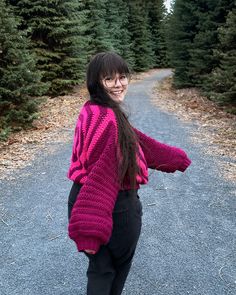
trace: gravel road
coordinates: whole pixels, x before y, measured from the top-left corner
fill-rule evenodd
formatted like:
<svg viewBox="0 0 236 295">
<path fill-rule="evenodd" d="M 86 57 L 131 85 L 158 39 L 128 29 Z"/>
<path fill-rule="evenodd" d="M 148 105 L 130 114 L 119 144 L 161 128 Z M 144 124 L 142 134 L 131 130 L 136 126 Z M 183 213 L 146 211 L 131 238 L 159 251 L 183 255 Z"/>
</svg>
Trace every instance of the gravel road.
<svg viewBox="0 0 236 295">
<path fill-rule="evenodd" d="M 204 153 L 202 145 L 191 142 L 190 134 L 196 130 L 194 124 L 183 123 L 176 116 L 161 111 L 150 102 L 151 89 L 157 81 L 170 74 L 169 70 L 156 71 L 150 76 L 130 86 L 127 99 L 132 114 L 130 119 L 137 128 L 160 141 L 183 148 L 189 155 L 193 162 L 185 174 L 179 172 L 171 174 L 150 171 L 150 183 L 140 189 L 140 195 L 143 206 L 143 229 L 132 268 L 123 295 L 236 295 L 236 185 L 221 178 L 217 164 L 217 158 Z M 71 184 L 66 178 L 71 151 L 71 144 L 50 143 L 57 148 L 53 153 L 42 152 L 29 167 L 15 173 L 16 181 L 0 181 L 0 250 L 0 295 L 85 295 L 87 259 L 82 254 L 78 254 L 74 243 L 67 238 L 67 197 Z"/>
</svg>

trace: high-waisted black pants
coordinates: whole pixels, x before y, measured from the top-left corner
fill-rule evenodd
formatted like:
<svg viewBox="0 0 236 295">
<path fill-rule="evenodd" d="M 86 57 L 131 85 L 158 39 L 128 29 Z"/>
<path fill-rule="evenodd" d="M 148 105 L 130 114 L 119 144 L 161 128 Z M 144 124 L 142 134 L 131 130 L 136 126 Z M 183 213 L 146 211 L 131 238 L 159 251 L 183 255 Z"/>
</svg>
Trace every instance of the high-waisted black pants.
<svg viewBox="0 0 236 295">
<path fill-rule="evenodd" d="M 119 295 L 121 294 L 131 266 L 132 260 L 140 234 L 141 229 L 142 209 L 141 203 L 137 194 L 137 190 L 128 190 L 124 191 L 120 191 L 113 212 L 113 229 L 111 237 L 108 244 L 101 246 L 98 252 L 94 255 L 85 253 L 89 260 L 89 264 L 87 272 L 88 281 L 87 284 L 87 295 Z M 70 217 L 73 205 L 79 195 L 80 185 L 74 183 L 70 192 L 68 204 L 68 216 Z"/>
</svg>

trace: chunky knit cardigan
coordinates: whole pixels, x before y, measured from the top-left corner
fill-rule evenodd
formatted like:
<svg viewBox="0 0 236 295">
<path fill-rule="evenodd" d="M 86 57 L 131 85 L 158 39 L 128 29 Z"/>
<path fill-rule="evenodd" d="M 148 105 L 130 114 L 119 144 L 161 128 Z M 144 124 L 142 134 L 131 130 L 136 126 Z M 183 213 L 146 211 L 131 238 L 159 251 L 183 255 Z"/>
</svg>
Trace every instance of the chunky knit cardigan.
<svg viewBox="0 0 236 295">
<path fill-rule="evenodd" d="M 68 178 L 77 183 L 83 184 L 78 197 L 73 207 L 68 229 L 70 238 L 74 240 L 79 252 L 88 249 L 98 252 L 100 245 L 108 243 L 112 232 L 112 214 L 119 190 L 121 189 L 118 180 L 118 167 L 119 163 L 118 146 L 118 128 L 116 118 L 112 109 L 97 105 L 89 101 L 85 103 L 80 113 L 75 130 L 71 162 L 68 173 Z M 151 168 L 166 172 L 184 171 L 191 163 L 184 151 L 178 148 L 163 144 L 147 136 L 138 130 L 134 129 L 139 142 L 139 151 L 137 157 L 138 164 L 140 169 L 139 175 L 137 175 L 137 187 L 148 182 L 148 168 Z M 122 189 L 130 189 L 129 184 L 124 184 L 127 186 Z"/>
</svg>

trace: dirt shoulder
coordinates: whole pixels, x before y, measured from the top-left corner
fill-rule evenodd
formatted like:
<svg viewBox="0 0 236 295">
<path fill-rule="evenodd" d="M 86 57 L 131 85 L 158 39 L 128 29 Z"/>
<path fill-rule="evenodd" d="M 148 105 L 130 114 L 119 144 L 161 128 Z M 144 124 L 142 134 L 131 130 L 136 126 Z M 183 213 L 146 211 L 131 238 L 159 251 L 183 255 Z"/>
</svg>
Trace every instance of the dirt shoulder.
<svg viewBox="0 0 236 295">
<path fill-rule="evenodd" d="M 21 169 L 31 164 L 35 157 L 36 157 L 43 152 L 52 152 L 56 150 L 61 143 L 72 141 L 72 136 L 77 116 L 81 107 L 86 99 L 87 94 L 84 88 L 75 88 L 75 92 L 70 95 L 54 97 L 56 98 L 45 97 L 45 101 L 40 105 L 39 112 L 39 118 L 33 122 L 33 127 L 27 130 L 23 130 L 10 136 L 6 142 L 0 142 L 0 179 L 14 179 L 14 175 L 12 172 L 18 169 Z"/>
<path fill-rule="evenodd" d="M 191 141 L 206 144 L 204 150 L 206 153 L 217 156 L 220 173 L 225 179 L 236 182 L 236 115 L 231 114 L 226 112 L 223 107 L 218 106 L 201 95 L 197 89 L 193 88 L 176 90 L 171 87 L 171 77 L 169 77 L 157 83 L 157 84 L 153 91 L 152 102 L 164 111 L 171 112 L 177 115 L 180 120 L 188 122 L 194 122 L 197 127 L 197 131 L 191 134 Z"/>
</svg>

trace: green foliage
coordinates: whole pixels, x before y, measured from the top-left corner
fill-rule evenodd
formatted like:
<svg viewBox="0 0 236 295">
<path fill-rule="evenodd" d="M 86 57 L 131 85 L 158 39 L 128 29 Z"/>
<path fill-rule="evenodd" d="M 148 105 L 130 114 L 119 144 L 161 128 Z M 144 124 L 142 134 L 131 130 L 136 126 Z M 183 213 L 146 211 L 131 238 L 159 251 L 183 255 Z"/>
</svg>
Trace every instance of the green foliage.
<svg viewBox="0 0 236 295">
<path fill-rule="evenodd" d="M 194 13 L 196 9 L 196 1 L 192 0 L 188 1 L 180 0 L 176 0 L 173 7 L 173 14 L 169 17 L 169 21 L 167 35 L 167 42 L 169 51 L 168 55 L 170 59 L 171 64 L 175 69 L 174 81 L 174 85 L 179 88 L 192 86 L 193 84 L 189 71 L 190 63 L 190 52 L 193 47 L 193 41 L 197 31 L 197 27 L 198 20 Z"/>
<path fill-rule="evenodd" d="M 236 105 L 236 29 L 236 9 L 234 8 L 228 15 L 226 20 L 226 24 L 218 28 L 220 44 L 220 49 L 215 52 L 214 56 L 218 58 L 220 62 L 218 67 L 213 70 L 208 80 L 209 81 L 207 90 L 207 94 L 211 99 L 220 103 L 228 103 Z"/>
<path fill-rule="evenodd" d="M 9 3 L 14 6 L 16 15 L 22 19 L 20 28 L 26 30 L 32 42 L 32 47 L 37 56 L 37 67 L 41 72 L 43 77 L 41 81 L 50 83 L 49 95 L 63 94 L 69 88 L 75 84 L 82 82 L 85 72 L 85 67 L 90 57 L 96 53 L 102 51 L 111 50 L 120 53 L 128 62 L 134 70 L 138 71 L 147 69 L 165 64 L 165 51 L 166 47 L 163 35 L 163 29 L 161 32 L 161 20 L 164 14 L 164 9 L 163 0 L 153 1 L 147 0 L 143 1 L 139 0 L 131 1 L 100 0 L 96 1 L 88 0 L 68 0 L 64 1 L 60 0 L 45 1 L 39 0 L 34 1 L 22 0 L 8 0 Z"/>
<path fill-rule="evenodd" d="M 221 103 L 235 103 L 235 70 L 236 66 L 235 47 L 235 1 L 229 0 L 221 0 L 217 1 L 213 0 L 204 0 L 192 1 L 176 0 L 173 8 L 173 12 L 169 19 L 167 28 L 168 54 L 172 65 L 175 69 L 174 84 L 177 87 L 182 87 L 197 86 L 211 99 Z"/>
<path fill-rule="evenodd" d="M 208 83 L 207 79 L 209 74 L 219 65 L 219 59 L 217 55 L 214 55 L 214 52 L 219 48 L 218 27 L 225 23 L 225 19 L 228 12 L 232 7 L 233 1 L 231 0 L 222 0 L 220 1 L 208 0 L 206 1 L 198 1 L 198 4 L 193 14 L 198 18 L 197 32 L 193 41 L 193 45 L 190 54 L 190 62 L 189 73 L 194 84 L 204 89 Z"/>
<path fill-rule="evenodd" d="M 135 63 L 134 56 L 132 51 L 132 47 L 131 34 L 129 30 L 129 24 L 128 20 L 129 16 L 129 8 L 126 1 L 122 0 L 118 2 L 115 0 L 110 0 L 106 7 L 106 26 L 108 30 L 109 35 L 112 46 L 112 50 L 116 52 L 122 56 L 129 64 L 132 69 Z"/>
<path fill-rule="evenodd" d="M 6 6 L 4 0 L 0 0 L 0 115 L 1 121 L 0 126 L 1 134 L 1 138 L 6 137 L 11 130 L 11 126 L 25 126 L 33 121 L 37 108 L 37 104 L 33 97 L 37 95 L 40 95 L 46 91 L 45 85 L 40 84 L 40 75 L 35 66 L 35 57 L 29 50 L 29 43 L 24 33 L 19 33 L 17 29 L 18 24 L 11 12 Z"/>
<path fill-rule="evenodd" d="M 81 3 L 80 9 L 84 16 L 83 26 L 86 28 L 84 32 L 87 37 L 87 52 L 89 56 L 101 51 L 110 50 L 115 51 L 123 56 L 134 70 L 138 71 L 151 68 L 155 63 L 155 55 L 153 47 L 154 41 L 152 41 L 151 28 L 149 22 L 147 1 L 126 1 L 122 0 L 118 2 L 114 0 L 101 0 L 97 1 L 83 0 L 79 3 Z M 158 24 L 153 22 L 152 26 L 153 28 Z M 159 12 L 158 17 L 162 14 Z M 159 2 L 163 4 L 163 0 Z"/>
<path fill-rule="evenodd" d="M 170 13 L 165 13 L 162 20 L 160 28 L 160 35 L 163 36 L 161 42 L 161 56 L 162 54 L 164 55 L 163 59 L 160 59 L 160 63 L 161 67 L 171 67 L 171 58 L 170 56 L 171 52 L 169 48 L 171 42 L 170 41 L 170 37 L 169 35 L 172 30 L 170 26 L 171 26 L 170 21 L 172 14 Z M 163 39 L 164 37 L 164 41 Z"/>
<path fill-rule="evenodd" d="M 80 8 L 81 12 L 84 16 L 83 22 L 84 30 L 83 34 L 87 37 L 85 47 L 89 57 L 99 52 L 108 50 L 112 50 L 112 42 L 109 37 L 109 33 L 108 28 L 106 25 L 106 9 L 108 4 L 109 6 L 108 0 L 100 0 L 96 1 L 88 0 L 80 0 Z"/>
<path fill-rule="evenodd" d="M 151 39 L 152 49 L 154 53 L 154 66 L 157 67 L 162 67 L 166 66 L 167 62 L 166 50 L 165 29 L 165 24 L 164 20 L 165 20 L 166 11 L 163 0 L 158 0 L 154 1 L 152 0 L 148 0 L 147 2 L 148 20 L 149 29 L 151 33 Z"/>
<path fill-rule="evenodd" d="M 37 1 L 20 0 L 18 1 L 13 0 L 9 2 L 15 6 L 15 11 L 22 19 L 21 28 L 26 29 L 30 38 L 31 38 L 33 50 L 36 54 L 38 59 L 37 66 L 42 74 L 42 81 L 46 83 L 50 82 L 49 94 L 54 95 L 65 94 L 74 85 L 83 81 L 84 77 L 85 67 L 88 57 L 86 52 L 87 40 L 85 33 L 86 27 L 82 24 L 86 17 L 81 9 L 80 1 L 73 0 L 69 1 L 56 0 L 48 1 L 37 0 Z"/>
<path fill-rule="evenodd" d="M 153 67 L 154 65 L 154 52 L 152 46 L 151 38 L 151 34 L 148 22 L 148 14 L 147 5 L 146 1 L 137 0 L 135 1 L 129 1 L 129 30 L 131 34 L 131 38 L 133 41 L 131 48 L 133 52 L 135 61 L 134 71 L 143 71 Z"/>
<path fill-rule="evenodd" d="M 2 127 L 4 128 L 0 129 L 0 141 L 5 141 L 7 140 L 9 136 L 12 131 L 11 127 Z"/>
</svg>

